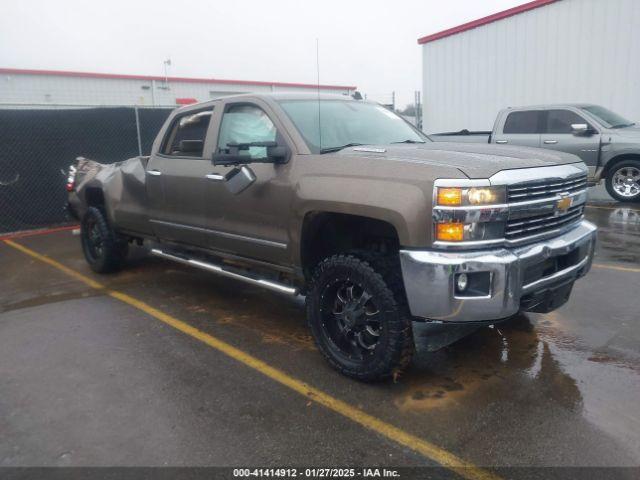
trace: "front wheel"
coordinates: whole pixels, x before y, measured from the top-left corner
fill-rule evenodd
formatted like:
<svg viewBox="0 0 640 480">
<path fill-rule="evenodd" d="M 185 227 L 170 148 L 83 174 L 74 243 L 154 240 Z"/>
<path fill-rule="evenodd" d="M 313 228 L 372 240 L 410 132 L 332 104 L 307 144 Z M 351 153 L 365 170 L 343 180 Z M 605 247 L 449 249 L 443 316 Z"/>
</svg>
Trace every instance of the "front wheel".
<svg viewBox="0 0 640 480">
<path fill-rule="evenodd" d="M 306 298 L 308 322 L 317 346 L 332 366 L 347 376 L 367 381 L 379 380 L 402 372 L 409 365 L 413 351 L 413 342 L 411 328 L 411 318 L 406 307 L 404 291 L 393 276 L 398 276 L 400 272 L 384 272 L 384 267 L 379 266 L 377 271 L 367 262 L 350 255 L 335 255 L 320 262 L 313 275 Z"/>
<path fill-rule="evenodd" d="M 631 202 L 640 201 L 640 161 L 634 160 L 627 160 L 613 166 L 606 180 L 606 187 L 609 194 L 615 199 L 622 202 Z"/>
<path fill-rule="evenodd" d="M 128 246 L 127 242 L 119 238 L 115 232 L 111 229 L 103 212 L 99 209 L 95 207 L 90 207 L 85 214 L 82 220 L 81 227 L 81 239 L 83 251 L 86 260 L 92 269 L 98 273 L 105 273 L 117 271 L 123 266 L 128 250 Z"/>
</svg>

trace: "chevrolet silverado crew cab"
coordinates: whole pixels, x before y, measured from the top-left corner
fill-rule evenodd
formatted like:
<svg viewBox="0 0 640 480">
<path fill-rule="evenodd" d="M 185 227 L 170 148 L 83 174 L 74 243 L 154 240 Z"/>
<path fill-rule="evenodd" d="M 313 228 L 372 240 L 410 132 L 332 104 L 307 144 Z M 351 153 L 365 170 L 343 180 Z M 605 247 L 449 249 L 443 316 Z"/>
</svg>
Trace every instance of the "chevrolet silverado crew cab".
<svg viewBox="0 0 640 480">
<path fill-rule="evenodd" d="M 584 219 L 588 167 L 575 155 L 542 149 L 433 142 L 394 113 L 379 105 L 342 96 L 306 96 L 297 94 L 237 95 L 177 109 L 170 115 L 155 140 L 150 155 L 107 165 L 83 159 L 71 168 L 68 186 L 70 208 L 81 220 L 81 243 L 87 261 L 95 272 L 110 272 L 122 267 L 129 242 L 148 245 L 151 254 L 237 280 L 287 295 L 305 294 L 308 323 L 316 344 L 329 363 L 345 374 L 366 381 L 398 374 L 409 363 L 414 349 L 413 337 L 430 325 L 490 325 L 522 311 L 549 312 L 568 300 L 574 281 L 588 272 L 593 258 L 597 228 Z"/>
<path fill-rule="evenodd" d="M 489 143 L 538 147 L 575 154 L 583 160 L 589 169 L 589 181 L 594 184 L 604 180 L 607 191 L 615 200 L 627 202 L 640 202 L 640 126 L 601 106 L 589 104 L 562 104 L 542 106 L 504 109 L 498 114 L 492 132 L 470 132 L 466 130 L 450 133 L 437 134 L 430 136 L 433 140 L 446 142 L 455 141 Z"/>
</svg>

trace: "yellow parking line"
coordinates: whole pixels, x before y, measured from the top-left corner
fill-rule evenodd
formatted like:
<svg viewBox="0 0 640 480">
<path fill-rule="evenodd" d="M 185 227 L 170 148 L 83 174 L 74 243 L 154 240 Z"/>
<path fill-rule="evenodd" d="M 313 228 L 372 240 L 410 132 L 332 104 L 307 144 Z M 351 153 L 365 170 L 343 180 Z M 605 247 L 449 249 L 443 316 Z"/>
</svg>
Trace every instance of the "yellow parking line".
<svg viewBox="0 0 640 480">
<path fill-rule="evenodd" d="M 38 253 L 11 240 L 3 240 L 6 244 L 34 258 L 52 266 L 72 277 L 82 282 L 95 289 L 104 289 L 103 285 L 80 273 L 75 271 L 52 259 L 46 256 L 38 254 Z"/>
<path fill-rule="evenodd" d="M 9 240 L 5 240 L 6 244 L 67 274 L 93 288 L 103 290 L 110 296 L 138 309 L 160 321 L 210 346 L 309 399 L 399 444 L 411 449 L 470 480 L 500 480 L 500 478 L 491 472 L 476 466 L 437 446 L 373 416 L 306 383 L 221 340 L 122 292 L 112 290 L 86 276 L 67 267 L 49 257 L 40 254 L 24 246 Z"/>
<path fill-rule="evenodd" d="M 621 271 L 632 272 L 636 272 L 640 273 L 640 268 L 619 266 L 611 264 L 595 263 L 593 263 L 593 266 L 599 268 L 609 269 Z"/>
</svg>

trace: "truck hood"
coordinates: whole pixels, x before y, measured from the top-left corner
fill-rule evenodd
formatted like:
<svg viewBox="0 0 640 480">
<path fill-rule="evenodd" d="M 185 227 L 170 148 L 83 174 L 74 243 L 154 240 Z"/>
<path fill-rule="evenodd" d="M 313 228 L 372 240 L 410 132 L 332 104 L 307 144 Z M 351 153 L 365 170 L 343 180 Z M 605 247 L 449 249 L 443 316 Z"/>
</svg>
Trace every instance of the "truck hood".
<svg viewBox="0 0 640 480">
<path fill-rule="evenodd" d="M 364 157 L 390 161 L 414 163 L 444 167 L 454 167 L 470 178 L 488 178 L 498 172 L 504 170 L 559 165 L 580 162 L 579 157 L 567 153 L 537 148 L 504 146 L 500 145 L 433 142 L 428 142 L 424 144 L 406 144 L 353 147 L 341 150 L 338 155 Z"/>
</svg>

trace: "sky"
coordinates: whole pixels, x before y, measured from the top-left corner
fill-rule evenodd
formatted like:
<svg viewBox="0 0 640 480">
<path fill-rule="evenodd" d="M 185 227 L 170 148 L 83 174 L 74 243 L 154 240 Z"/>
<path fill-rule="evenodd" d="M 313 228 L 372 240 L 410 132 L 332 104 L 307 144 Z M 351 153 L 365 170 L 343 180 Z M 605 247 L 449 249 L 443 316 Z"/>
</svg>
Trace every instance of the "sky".
<svg viewBox="0 0 640 480">
<path fill-rule="evenodd" d="M 421 57 L 417 38 L 521 4 L 524 0 L 266 0 L 197 1 L 193 0 L 111 0 L 107 2 L 80 0 L 3 0 L 0 16 L 0 67 L 156 75 L 164 75 L 164 60 L 171 58 L 169 76 L 184 76 L 310 83 L 317 83 L 316 38 L 319 43 L 320 82 L 324 84 L 354 85 L 369 98 L 386 103 L 390 102 L 392 93 L 396 92 L 396 105 L 401 107 L 413 101 L 414 91 L 421 89 Z"/>
</svg>

